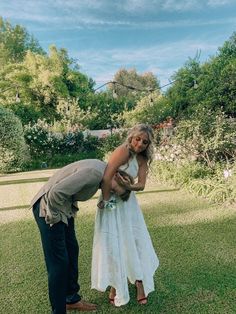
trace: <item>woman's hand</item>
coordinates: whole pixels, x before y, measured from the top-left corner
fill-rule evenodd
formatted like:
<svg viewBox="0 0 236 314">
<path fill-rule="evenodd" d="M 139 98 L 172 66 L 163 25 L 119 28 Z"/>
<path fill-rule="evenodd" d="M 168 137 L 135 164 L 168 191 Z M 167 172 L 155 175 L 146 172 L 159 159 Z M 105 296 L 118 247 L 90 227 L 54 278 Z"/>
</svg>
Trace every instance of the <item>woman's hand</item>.
<svg viewBox="0 0 236 314">
<path fill-rule="evenodd" d="M 116 179 L 118 183 L 124 187 L 124 188 L 128 190 L 132 190 L 132 185 L 129 179 L 122 176 L 118 173 L 116 175 Z"/>
</svg>

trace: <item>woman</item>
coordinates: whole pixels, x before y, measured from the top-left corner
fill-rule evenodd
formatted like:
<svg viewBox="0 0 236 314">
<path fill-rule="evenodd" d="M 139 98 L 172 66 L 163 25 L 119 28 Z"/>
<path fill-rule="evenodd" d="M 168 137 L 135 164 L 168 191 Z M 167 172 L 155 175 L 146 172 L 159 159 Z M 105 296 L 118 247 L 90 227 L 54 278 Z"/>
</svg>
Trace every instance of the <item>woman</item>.
<svg viewBox="0 0 236 314">
<path fill-rule="evenodd" d="M 111 286 L 109 297 L 110 303 L 116 306 L 120 306 L 129 302 L 128 280 L 131 283 L 136 285 L 137 293 L 137 300 L 139 304 L 146 304 L 148 294 L 154 290 L 154 285 L 153 276 L 159 264 L 159 262 L 154 250 L 143 216 L 134 192 L 143 190 L 145 186 L 149 165 L 152 159 L 153 147 L 153 136 L 151 128 L 145 124 L 140 124 L 131 129 L 128 135 L 126 142 L 115 149 L 111 155 L 103 177 L 102 192 L 103 201 L 99 203 L 96 217 L 93 247 L 92 270 L 92 288 L 102 291 L 106 290 L 107 286 Z M 125 171 L 134 178 L 138 178 L 136 184 L 129 180 L 123 179 L 117 174 L 120 181 L 126 189 L 131 191 L 128 201 L 123 201 L 118 197 L 114 195 L 110 199 L 111 181 L 118 169 Z"/>
</svg>

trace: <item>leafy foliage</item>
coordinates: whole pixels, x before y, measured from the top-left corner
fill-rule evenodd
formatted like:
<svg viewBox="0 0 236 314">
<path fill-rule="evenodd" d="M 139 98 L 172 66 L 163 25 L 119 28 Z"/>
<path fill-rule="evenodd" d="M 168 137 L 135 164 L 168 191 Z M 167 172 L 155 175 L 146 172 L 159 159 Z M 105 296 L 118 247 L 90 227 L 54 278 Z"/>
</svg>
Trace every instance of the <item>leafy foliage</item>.
<svg viewBox="0 0 236 314">
<path fill-rule="evenodd" d="M 155 90 L 159 88 L 159 83 L 153 73 L 149 72 L 144 73 L 142 74 L 138 74 L 136 70 L 137 69 L 133 69 L 127 70 L 123 68 L 116 73 L 114 77 L 114 81 L 118 83 L 116 84 L 110 84 L 108 89 L 116 93 L 118 97 L 124 97 L 127 99 L 135 100 L 139 99 L 142 94 L 142 90 L 146 90 L 147 91 L 151 90 Z M 131 88 L 127 88 L 121 85 L 123 85 L 133 87 L 133 89 Z"/>
<path fill-rule="evenodd" d="M 167 101 L 168 100 L 157 91 L 152 93 L 147 96 L 145 96 L 138 101 L 136 106 L 133 110 L 124 112 L 122 117 L 126 126 L 132 126 L 138 123 L 145 123 L 149 124 L 154 125 L 166 119 L 169 115 L 171 111 L 171 107 Z"/>
<path fill-rule="evenodd" d="M 100 93 L 88 95 L 88 106 L 85 111 L 86 119 L 81 123 L 87 128 L 93 130 L 105 129 L 114 127 L 118 127 L 122 126 L 123 122 L 121 118 L 121 113 L 125 110 L 126 106 L 122 99 L 114 99 L 109 92 L 101 92 Z"/>
<path fill-rule="evenodd" d="M 228 177 L 224 177 L 224 169 L 225 165 L 217 164 L 215 165 L 214 169 L 210 168 L 205 165 L 195 161 L 186 161 L 182 163 L 164 160 L 157 160 L 153 162 L 151 172 L 154 178 L 161 182 L 167 182 L 170 184 L 181 187 L 196 195 L 207 198 L 213 203 L 224 203 L 226 202 L 231 203 L 236 202 L 236 166 L 235 162 L 230 165 L 232 175 Z"/>
<path fill-rule="evenodd" d="M 102 139 L 102 144 L 100 148 L 103 154 L 104 155 L 113 151 L 113 150 L 124 142 L 124 137 L 125 139 L 126 132 L 118 132 L 116 133 L 115 133 Z"/>
<path fill-rule="evenodd" d="M 1 67 L 0 76 L 0 97 L 2 105 L 10 105 L 15 104 L 16 94 L 18 95 L 17 101 L 21 104 L 21 107 L 25 106 L 27 110 L 30 106 L 34 106 L 39 115 L 50 121 L 61 119 L 57 113 L 57 106 L 60 100 L 68 100 L 68 98 L 76 100 L 80 99 L 80 105 L 83 106 L 86 101 L 86 96 L 92 89 L 94 82 L 85 75 L 78 71 L 78 67 L 74 60 L 69 57 L 65 49 L 58 49 L 54 46 L 50 46 L 48 55 L 46 55 L 35 40 L 30 36 L 24 28 L 18 25 L 14 27 L 8 22 L 5 22 L 1 17 L 0 22 L 0 62 Z"/>
<path fill-rule="evenodd" d="M 15 102 L 7 105 L 5 105 L 5 107 L 13 111 L 16 116 L 20 119 L 23 125 L 23 126 L 29 123 L 33 123 L 37 122 L 38 119 L 42 118 L 42 114 L 40 112 L 36 107 L 31 104 L 27 104 L 19 103 Z"/>
<path fill-rule="evenodd" d="M 83 134 L 80 129 L 75 127 L 70 129 L 68 128 L 66 132 L 62 133 L 53 131 L 53 127 L 52 124 L 48 124 L 45 120 L 38 120 L 38 122 L 34 124 L 30 124 L 25 127 L 25 138 L 30 148 L 31 156 L 33 157 L 46 156 L 50 157 L 54 154 L 59 154 L 74 153 L 78 153 L 82 151 L 83 147 Z"/>
<path fill-rule="evenodd" d="M 2 17 L 0 17 L 0 46 L 3 50 L 1 56 L 5 54 L 4 61 L 18 62 L 22 61 L 25 55 L 28 50 L 40 54 L 44 54 L 43 50 L 36 39 L 28 33 L 26 29 L 20 25 L 12 26 L 10 22 L 4 21 Z"/>
<path fill-rule="evenodd" d="M 0 171 L 4 172 L 16 170 L 20 170 L 23 164 L 28 158 L 28 154 L 26 144 L 24 138 L 22 125 L 19 119 L 15 116 L 13 112 L 0 106 L 0 136 L 1 140 L 0 145 Z"/>
<path fill-rule="evenodd" d="M 224 43 L 223 47 L 219 48 L 218 54 L 202 65 L 201 66 L 197 58 L 188 60 L 184 66 L 173 76 L 174 83 L 168 90 L 166 94 L 169 101 L 172 105 L 172 116 L 181 118 L 192 115 L 198 109 L 207 108 L 213 111 L 221 108 L 228 116 L 235 116 L 236 108 L 236 74 L 236 33 L 233 33 L 230 39 Z"/>
<path fill-rule="evenodd" d="M 198 160 L 204 161 L 210 168 L 214 166 L 215 162 L 234 158 L 236 151 L 236 142 L 235 144 L 236 133 L 235 124 L 225 116 L 224 112 L 219 110 L 214 112 L 206 109 L 196 112 L 192 118 L 180 121 L 176 129 L 176 135 L 173 140 L 190 151 L 197 153 Z"/>
</svg>

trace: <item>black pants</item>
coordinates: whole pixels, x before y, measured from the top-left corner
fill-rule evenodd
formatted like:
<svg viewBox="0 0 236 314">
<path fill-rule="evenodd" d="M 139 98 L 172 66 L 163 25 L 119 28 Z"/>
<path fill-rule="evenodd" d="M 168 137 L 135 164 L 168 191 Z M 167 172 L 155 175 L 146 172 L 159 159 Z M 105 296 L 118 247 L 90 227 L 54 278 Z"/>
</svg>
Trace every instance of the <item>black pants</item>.
<svg viewBox="0 0 236 314">
<path fill-rule="evenodd" d="M 46 223 L 44 217 L 39 217 L 39 201 L 34 205 L 33 210 L 34 216 L 40 231 L 42 244 L 46 265 L 48 276 L 48 281 L 49 297 L 52 308 L 52 313 L 57 314 L 66 314 L 66 303 L 77 303 L 81 298 L 78 293 L 80 288 L 78 281 L 78 264 L 79 246 L 76 237 L 74 227 L 74 218 L 68 219 L 68 226 L 62 222 L 60 222 L 51 226 Z"/>
</svg>

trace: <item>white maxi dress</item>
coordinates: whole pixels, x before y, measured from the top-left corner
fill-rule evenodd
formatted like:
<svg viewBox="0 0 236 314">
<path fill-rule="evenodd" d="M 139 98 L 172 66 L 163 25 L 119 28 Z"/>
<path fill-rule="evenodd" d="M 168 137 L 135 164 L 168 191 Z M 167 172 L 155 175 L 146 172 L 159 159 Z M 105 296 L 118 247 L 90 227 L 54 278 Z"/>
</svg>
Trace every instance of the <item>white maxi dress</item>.
<svg viewBox="0 0 236 314">
<path fill-rule="evenodd" d="M 153 277 L 155 272 L 159 265 L 159 261 L 153 247 L 151 239 L 145 223 L 141 209 L 138 203 L 134 192 L 131 192 L 128 201 L 124 202 L 117 196 L 116 201 L 115 208 L 111 209 L 97 209 L 95 221 L 95 227 L 93 243 L 91 281 L 91 288 L 100 291 L 105 291 L 109 285 L 116 289 L 116 296 L 114 302 L 117 307 L 128 303 L 130 298 L 128 288 L 128 279 L 133 285 L 136 280 L 142 280 L 146 297 L 147 295 L 154 290 L 154 282 Z M 138 172 L 138 163 L 135 155 L 133 156 L 126 165 L 122 165 L 121 169 L 125 171 L 135 178 Z"/>
</svg>

